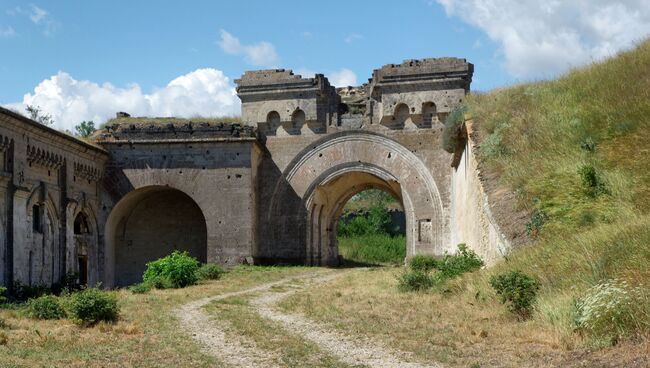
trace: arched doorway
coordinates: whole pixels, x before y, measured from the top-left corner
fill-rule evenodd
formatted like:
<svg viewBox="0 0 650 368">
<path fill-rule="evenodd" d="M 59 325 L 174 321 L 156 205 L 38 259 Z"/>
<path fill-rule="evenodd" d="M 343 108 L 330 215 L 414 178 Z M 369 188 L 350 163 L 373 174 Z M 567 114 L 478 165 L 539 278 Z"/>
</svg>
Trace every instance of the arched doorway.
<svg viewBox="0 0 650 368">
<path fill-rule="evenodd" d="M 125 195 L 113 209 L 107 222 L 106 239 L 109 257 L 107 277 L 113 275 L 115 286 L 124 286 L 141 281 L 147 263 L 170 254 L 175 250 L 184 251 L 205 264 L 207 257 L 207 233 L 206 222 L 202 211 L 191 197 L 179 190 L 163 186 L 151 186 L 138 189 Z"/>
<path fill-rule="evenodd" d="M 380 172 L 361 167 L 354 170 L 343 170 L 322 181 L 313 191 L 307 201 L 308 209 L 308 242 L 307 255 L 309 264 L 335 264 L 341 261 L 339 245 L 338 229 L 345 206 L 355 196 L 373 189 L 380 192 L 386 193 L 396 201 L 400 208 L 404 208 L 402 191 L 399 183 L 395 178 Z M 401 262 L 406 254 L 404 241 L 402 241 L 402 258 L 396 261 Z M 371 262 L 382 261 L 377 259 L 355 259 L 355 261 Z"/>
<path fill-rule="evenodd" d="M 88 285 L 89 281 L 89 257 L 95 248 L 95 235 L 88 216 L 83 212 L 79 212 L 75 218 L 73 225 L 73 230 L 74 248 L 73 255 L 74 269 L 78 275 L 78 281 L 80 285 Z"/>
</svg>

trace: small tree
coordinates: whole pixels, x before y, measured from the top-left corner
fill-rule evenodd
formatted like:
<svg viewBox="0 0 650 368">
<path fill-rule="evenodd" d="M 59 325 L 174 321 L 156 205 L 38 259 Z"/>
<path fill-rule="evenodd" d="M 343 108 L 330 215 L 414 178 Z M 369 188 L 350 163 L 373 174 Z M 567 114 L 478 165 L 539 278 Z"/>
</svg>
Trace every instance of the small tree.
<svg viewBox="0 0 650 368">
<path fill-rule="evenodd" d="M 93 121 L 82 121 L 82 122 L 74 127 L 75 133 L 76 136 L 84 138 L 87 138 L 95 132 L 96 130 L 95 126 Z"/>
<path fill-rule="evenodd" d="M 54 121 L 51 115 L 43 112 L 40 106 L 26 105 L 26 110 L 28 114 L 28 117 L 37 122 L 46 126 L 53 125 Z"/>
</svg>

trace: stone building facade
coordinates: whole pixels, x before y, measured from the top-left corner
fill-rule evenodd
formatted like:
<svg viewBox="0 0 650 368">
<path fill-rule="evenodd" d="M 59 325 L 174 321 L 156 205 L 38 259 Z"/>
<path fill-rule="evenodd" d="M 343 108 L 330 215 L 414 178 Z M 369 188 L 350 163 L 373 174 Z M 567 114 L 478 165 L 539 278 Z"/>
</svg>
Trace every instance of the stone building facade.
<svg viewBox="0 0 650 368">
<path fill-rule="evenodd" d="M 122 286 L 139 281 L 147 262 L 182 249 L 204 262 L 235 263 L 295 263 L 332 266 L 338 263 L 336 228 L 343 206 L 354 194 L 372 187 L 387 191 L 402 203 L 406 219 L 407 256 L 453 251 L 458 240 L 456 212 L 455 206 L 466 206 L 453 195 L 454 169 L 450 167 L 451 155 L 439 148 L 444 118 L 469 92 L 474 66 L 459 58 L 408 60 L 376 69 L 367 85 L 336 89 L 323 74 L 308 79 L 283 69 L 247 72 L 237 81 L 237 92 L 242 102 L 242 123 L 224 123 L 208 120 L 123 118 L 94 135 L 91 143 L 77 140 L 4 109 L 0 110 L 0 248 L 2 283 L 52 284 L 68 272 L 79 272 L 84 283 Z"/>
</svg>

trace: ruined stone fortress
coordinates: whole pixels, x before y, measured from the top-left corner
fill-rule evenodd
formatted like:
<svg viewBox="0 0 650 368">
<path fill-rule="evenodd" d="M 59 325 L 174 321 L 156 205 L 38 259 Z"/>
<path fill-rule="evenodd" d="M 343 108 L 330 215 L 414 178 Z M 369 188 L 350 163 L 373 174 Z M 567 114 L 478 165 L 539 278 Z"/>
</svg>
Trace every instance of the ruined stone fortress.
<svg viewBox="0 0 650 368">
<path fill-rule="evenodd" d="M 406 214 L 407 256 L 453 252 L 462 241 L 491 263 L 508 248 L 490 214 L 469 139 L 455 158 L 440 148 L 444 117 L 463 101 L 470 88 L 474 66 L 460 58 L 436 58 L 386 65 L 374 71 L 367 85 L 335 89 L 324 75 L 305 78 L 283 69 L 247 72 L 237 81 L 237 92 L 242 102 L 242 123 L 221 123 L 208 120 L 121 118 L 95 134 L 89 143 L 63 134 L 8 110 L 0 108 L 0 284 L 53 284 L 68 272 L 78 273 L 81 283 L 121 286 L 140 281 L 146 263 L 178 249 L 186 251 L 204 263 L 294 263 L 314 265 L 337 265 L 336 226 L 345 202 L 358 192 L 374 187 L 388 192 L 400 201 Z"/>
</svg>

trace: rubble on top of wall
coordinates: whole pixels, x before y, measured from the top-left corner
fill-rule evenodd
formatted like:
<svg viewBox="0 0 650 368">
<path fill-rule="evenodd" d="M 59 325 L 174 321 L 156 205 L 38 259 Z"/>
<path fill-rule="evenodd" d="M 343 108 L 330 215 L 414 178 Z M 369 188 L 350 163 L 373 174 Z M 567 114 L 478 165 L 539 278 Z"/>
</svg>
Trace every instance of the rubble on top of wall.
<svg viewBox="0 0 650 368">
<path fill-rule="evenodd" d="M 231 123 L 221 118 L 210 119 L 206 118 L 189 119 L 175 118 L 142 118 L 122 117 L 108 122 L 105 128 L 97 131 L 91 138 L 100 143 L 106 142 L 144 140 L 190 139 L 195 140 L 221 138 L 256 138 L 256 131 L 254 127 L 241 124 L 235 117 Z"/>
</svg>

